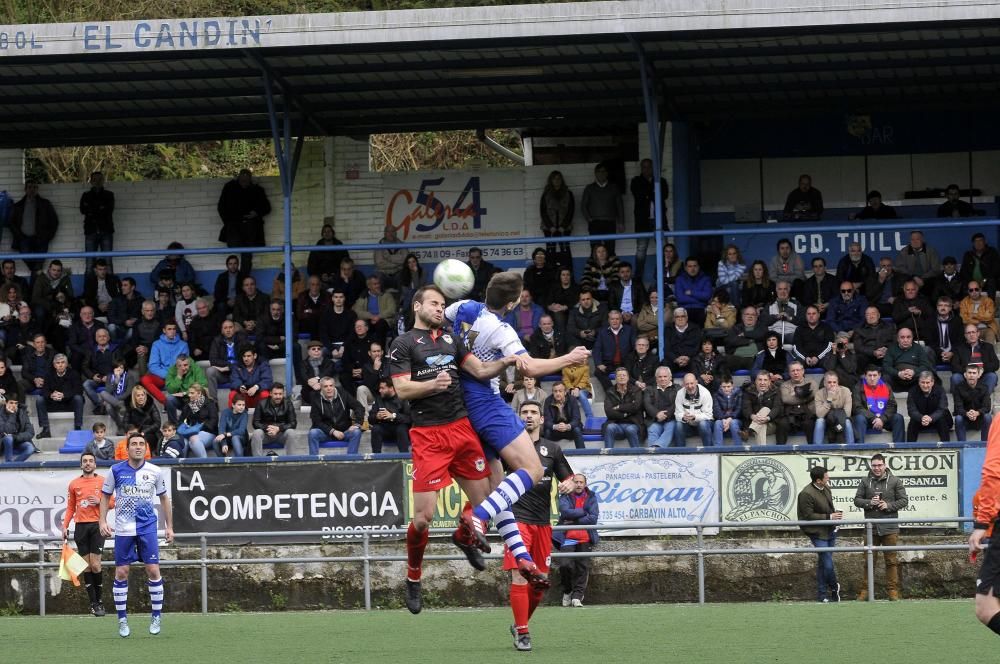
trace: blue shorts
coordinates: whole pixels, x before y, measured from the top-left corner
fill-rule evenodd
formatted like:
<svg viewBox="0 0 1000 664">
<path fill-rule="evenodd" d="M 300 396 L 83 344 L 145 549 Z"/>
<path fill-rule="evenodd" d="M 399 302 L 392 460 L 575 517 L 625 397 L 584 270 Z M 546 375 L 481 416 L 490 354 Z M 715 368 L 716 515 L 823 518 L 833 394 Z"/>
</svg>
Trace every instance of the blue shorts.
<svg viewBox="0 0 1000 664">
<path fill-rule="evenodd" d="M 524 430 L 523 423 L 499 394 L 492 393 L 486 394 L 465 390 L 464 394 L 470 422 L 483 443 L 484 451 L 489 459 L 498 458 L 501 450 L 516 439 Z"/>
<path fill-rule="evenodd" d="M 160 564 L 157 533 L 154 531 L 133 536 L 115 535 L 114 556 L 116 565 L 128 565 L 138 560 L 146 564 Z"/>
</svg>

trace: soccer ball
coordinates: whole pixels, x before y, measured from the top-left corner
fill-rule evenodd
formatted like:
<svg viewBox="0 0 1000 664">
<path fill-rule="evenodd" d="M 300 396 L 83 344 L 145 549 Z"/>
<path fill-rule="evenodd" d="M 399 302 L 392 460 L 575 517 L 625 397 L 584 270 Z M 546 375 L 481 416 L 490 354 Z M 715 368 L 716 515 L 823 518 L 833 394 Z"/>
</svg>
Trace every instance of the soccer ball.
<svg viewBox="0 0 1000 664">
<path fill-rule="evenodd" d="M 433 279 L 435 284 L 449 299 L 458 299 L 468 294 L 474 286 L 474 276 L 470 267 L 461 261 L 453 259 L 445 259 L 435 268 Z"/>
</svg>

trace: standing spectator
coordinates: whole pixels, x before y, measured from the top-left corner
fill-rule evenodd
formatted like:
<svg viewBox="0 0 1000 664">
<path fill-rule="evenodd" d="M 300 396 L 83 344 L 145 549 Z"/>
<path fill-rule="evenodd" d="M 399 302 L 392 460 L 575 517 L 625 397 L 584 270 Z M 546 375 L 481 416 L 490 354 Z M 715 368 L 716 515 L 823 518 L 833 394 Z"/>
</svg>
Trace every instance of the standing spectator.
<svg viewBox="0 0 1000 664">
<path fill-rule="evenodd" d="M 907 442 L 916 442 L 919 435 L 922 431 L 931 430 L 937 434 L 937 441 L 949 442 L 949 433 L 952 426 L 952 417 L 948 410 L 945 391 L 935 383 L 935 376 L 931 370 L 920 371 L 917 384 L 909 390 L 907 397 L 907 406 L 909 418 L 906 438 Z"/>
<path fill-rule="evenodd" d="M 800 301 L 805 305 L 815 304 L 819 308 L 821 315 L 828 315 L 828 305 L 837 299 L 838 281 L 834 276 L 826 272 L 826 260 L 821 257 L 814 257 L 812 261 L 813 274 L 802 284 Z M 864 317 L 859 314 L 858 318 L 859 322 Z M 843 283 L 839 288 L 844 289 Z M 853 283 L 851 287 L 853 293 Z"/>
<path fill-rule="evenodd" d="M 595 181 L 585 187 L 582 199 L 581 210 L 588 225 L 588 235 L 611 235 L 624 232 L 624 218 L 622 198 L 622 194 L 617 185 L 608 180 L 608 168 L 602 163 L 595 167 Z M 609 256 L 615 255 L 615 241 L 591 241 L 591 247 L 602 244 L 607 248 Z"/>
<path fill-rule="evenodd" d="M 756 375 L 761 371 L 767 372 L 771 381 L 776 384 L 782 380 L 787 372 L 790 357 L 781 346 L 779 334 L 769 331 L 765 336 L 765 347 L 756 356 L 750 370 L 751 375 Z"/>
<path fill-rule="evenodd" d="M 383 377 L 378 382 L 378 392 L 368 418 L 371 435 L 371 444 L 372 452 L 377 454 L 382 453 L 384 442 L 394 442 L 398 449 L 399 453 L 405 454 L 409 452 L 410 448 L 409 428 L 412 421 L 409 402 L 403 400 L 398 397 L 391 379 Z"/>
<path fill-rule="evenodd" d="M 164 384 L 165 398 L 165 412 L 169 422 L 178 424 L 178 410 L 184 406 L 191 387 L 197 384 L 202 391 L 206 390 L 207 380 L 202 368 L 188 356 L 182 353 L 176 357 L 175 361 L 168 371 Z"/>
<path fill-rule="evenodd" d="M 283 383 L 276 382 L 271 387 L 266 398 L 262 396 L 257 403 L 253 417 L 253 431 L 250 437 L 252 456 L 257 457 L 263 456 L 263 444 L 285 444 L 287 431 L 295 429 L 297 425 L 296 409 L 286 397 Z M 264 395 L 260 391 L 258 395 Z"/>
<path fill-rule="evenodd" d="M 850 216 L 851 219 L 877 219 L 882 220 L 899 218 L 894 207 L 882 204 L 882 194 L 877 190 L 872 190 L 867 195 L 866 199 L 867 205 L 859 212 Z"/>
<path fill-rule="evenodd" d="M 661 224 L 658 229 L 656 225 L 655 184 L 652 159 L 642 159 L 640 163 L 640 174 L 631 179 L 630 188 L 634 203 L 634 229 L 636 233 L 643 233 L 652 232 L 656 230 L 669 231 L 667 204 L 669 193 L 669 187 L 665 178 L 660 177 L 661 193 Z M 636 239 L 636 272 L 640 281 L 644 280 L 646 259 L 650 238 Z"/>
<path fill-rule="evenodd" d="M 567 329 L 568 343 L 573 346 L 581 345 L 589 349 L 594 349 L 597 333 L 607 322 L 608 313 L 604 304 L 597 301 L 589 290 L 581 289 L 578 299 L 578 304 L 569 310 L 567 318 Z"/>
<path fill-rule="evenodd" d="M 154 398 L 161 404 L 166 404 L 166 397 L 161 390 L 165 387 L 165 382 L 169 371 L 174 365 L 180 355 L 188 356 L 190 351 L 186 342 L 181 339 L 175 322 L 169 321 L 162 327 L 163 331 L 158 340 L 153 343 L 149 353 L 148 373 L 142 376 L 140 381 Z"/>
<path fill-rule="evenodd" d="M 624 438 L 628 440 L 629 446 L 633 448 L 640 447 L 640 440 L 644 439 L 642 415 L 642 396 L 637 388 L 629 383 L 628 373 L 622 366 L 615 371 L 615 382 L 613 388 L 606 391 L 605 400 L 605 410 L 607 418 L 603 426 L 603 436 L 605 448 L 613 448 L 617 439 Z"/>
<path fill-rule="evenodd" d="M 745 305 L 741 313 L 741 320 L 729 329 L 723 343 L 727 354 L 726 361 L 727 367 L 733 370 L 747 370 L 752 367 L 757 354 L 764 349 L 764 339 L 769 330 L 760 321 L 757 309 L 752 305 Z"/>
<path fill-rule="evenodd" d="M 225 242 L 228 247 L 257 247 L 265 245 L 264 219 L 271 211 L 271 205 L 263 188 L 252 181 L 252 172 L 248 169 L 241 169 L 236 179 L 227 182 L 223 188 L 217 205 L 217 209 L 223 225 L 218 238 L 220 242 Z M 242 253 L 241 264 L 244 272 L 248 274 L 253 270 L 253 253 Z"/>
<path fill-rule="evenodd" d="M 247 438 L 247 430 L 248 416 L 246 408 L 246 398 L 242 395 L 236 395 L 233 399 L 230 407 L 222 411 L 219 421 L 218 431 L 213 441 L 213 446 L 217 455 L 222 458 L 232 456 L 243 457 Z"/>
<path fill-rule="evenodd" d="M 35 397 L 36 411 L 41 430 L 38 437 L 43 438 L 51 437 L 48 414 L 50 410 L 61 411 L 72 411 L 74 415 L 73 430 L 81 430 L 83 426 L 83 418 L 84 400 L 82 384 L 78 373 L 69 367 L 67 355 L 61 354 L 56 354 L 53 359 L 52 368 L 46 376 L 42 393 Z"/>
<path fill-rule="evenodd" d="M 883 361 L 884 371 L 894 391 L 906 391 L 915 387 L 919 376 L 923 373 L 927 373 L 934 377 L 933 366 L 930 362 L 928 354 L 924 347 L 914 343 L 913 332 L 908 328 L 903 328 L 897 331 L 896 342 L 887 351 Z"/>
<path fill-rule="evenodd" d="M 309 455 L 318 455 L 321 443 L 329 440 L 344 441 L 348 454 L 357 454 L 360 442 L 361 432 L 360 425 L 365 419 L 364 407 L 348 393 L 339 391 L 332 377 L 326 376 L 320 380 L 320 391 L 312 395 L 310 412 L 311 426 L 308 436 Z"/>
<path fill-rule="evenodd" d="M 925 342 L 926 346 L 933 354 L 932 361 L 936 364 L 950 364 L 954 355 L 954 351 L 960 344 L 964 334 L 963 324 L 960 318 L 953 309 L 953 301 L 948 295 L 942 295 L 936 301 L 936 316 L 931 317 L 925 324 L 921 337 Z"/>
<path fill-rule="evenodd" d="M 801 257 L 793 251 L 791 241 L 786 238 L 781 238 L 776 243 L 777 254 L 772 257 L 768 265 L 770 276 L 777 282 L 791 282 L 793 293 L 797 293 L 805 278 L 804 262 Z"/>
<path fill-rule="evenodd" d="M 313 251 L 309 253 L 307 261 L 307 270 L 310 276 L 318 276 L 326 289 L 333 287 L 335 277 L 340 269 L 341 262 L 346 258 L 350 258 L 349 252 L 345 250 L 331 250 L 329 251 Z M 321 229 L 321 237 L 315 246 L 341 246 L 344 244 L 336 237 L 334 226 L 330 223 L 325 223 Z M 326 219 L 332 222 L 332 217 Z"/>
<path fill-rule="evenodd" d="M 136 290 L 136 281 L 130 277 L 126 277 L 121 280 L 118 294 L 112 298 L 108 312 L 108 328 L 111 333 L 114 342 L 129 342 L 133 336 L 135 327 L 142 317 L 143 295 Z"/>
<path fill-rule="evenodd" d="M 25 183 L 25 195 L 14 204 L 8 224 L 13 236 L 12 249 L 21 253 L 48 253 L 50 243 L 58 231 L 58 216 L 53 205 L 49 200 L 38 195 L 39 184 L 30 181 Z M 39 272 L 43 266 L 43 259 L 29 259 L 24 261 L 32 274 Z"/>
<path fill-rule="evenodd" d="M 205 372 L 209 397 L 215 396 L 220 383 L 227 384 L 231 382 L 234 368 L 241 359 L 239 355 L 239 349 L 247 343 L 245 333 L 237 332 L 236 324 L 229 320 L 224 320 L 221 324 L 221 334 L 213 339 L 209 352 L 209 366 Z"/>
<path fill-rule="evenodd" d="M 864 378 L 855 389 L 853 401 L 853 421 L 856 443 L 864 444 L 865 436 L 869 429 L 877 433 L 888 429 L 892 435 L 892 443 L 905 442 L 904 419 L 898 412 L 898 407 L 892 389 L 883 381 L 881 368 L 873 364 L 867 367 Z"/>
<path fill-rule="evenodd" d="M 647 387 L 643 396 L 644 411 L 648 422 L 646 446 L 660 448 L 669 447 L 673 444 L 676 426 L 675 413 L 678 388 L 673 382 L 671 371 L 669 367 L 661 366 L 656 369 L 655 376 L 655 385 Z"/>
<path fill-rule="evenodd" d="M 549 294 L 554 288 L 557 278 L 556 269 L 552 263 L 548 262 L 546 250 L 538 246 L 532 253 L 532 263 L 527 266 L 523 274 L 523 282 L 524 288 L 532 293 L 536 302 L 543 307 L 547 307 L 549 301 Z"/>
<path fill-rule="evenodd" d="M 941 262 L 939 256 L 934 248 L 926 244 L 923 233 L 919 229 L 911 232 L 909 245 L 903 248 L 898 255 L 896 261 L 897 271 L 907 276 L 914 281 L 922 292 L 928 293 L 934 279 L 941 275 Z"/>
<path fill-rule="evenodd" d="M 468 297 L 473 300 L 480 301 L 484 300 L 486 288 L 490 279 L 493 275 L 502 271 L 491 263 L 483 260 L 482 250 L 476 246 L 469 249 L 467 264 L 473 272 L 474 278 L 474 286 Z"/>
<path fill-rule="evenodd" d="M 806 307 L 805 314 L 806 324 L 797 326 L 793 339 L 792 355 L 804 362 L 807 368 L 818 367 L 826 356 L 831 352 L 835 335 L 833 330 L 827 325 L 820 321 L 819 309 L 814 305 Z"/>
<path fill-rule="evenodd" d="M 409 254 L 403 249 L 376 249 L 373 253 L 373 259 L 376 271 L 384 290 L 399 288 L 399 278 L 405 267 L 405 260 Z M 397 232 L 397 228 L 388 222 L 383 229 L 383 236 L 379 241 L 380 245 L 389 245 L 402 244 Z"/>
<path fill-rule="evenodd" d="M 720 378 L 718 390 L 713 398 L 713 445 L 721 447 L 724 443 L 725 435 L 729 433 L 735 446 L 741 443 L 742 420 L 742 391 L 734 385 L 731 375 L 725 374 Z"/>
<path fill-rule="evenodd" d="M 776 285 L 770 278 L 766 263 L 761 260 L 755 260 L 741 282 L 740 301 L 743 306 L 753 306 L 758 309 L 765 309 L 776 297 Z"/>
<path fill-rule="evenodd" d="M 855 440 L 850 418 L 853 408 L 851 390 L 839 384 L 839 378 L 835 372 L 826 372 L 823 385 L 815 394 L 815 407 L 816 419 L 812 443 L 817 444 L 824 444 L 825 442 L 853 444 Z"/>
<path fill-rule="evenodd" d="M 617 257 L 610 253 L 606 245 L 598 244 L 592 248 L 591 255 L 586 262 L 581 283 L 581 290 L 587 290 L 593 294 L 594 298 L 600 302 L 605 303 L 609 302 L 611 285 L 619 279 L 619 267 L 620 263 Z"/>
<path fill-rule="evenodd" d="M 310 338 L 318 339 L 319 325 L 321 311 L 330 299 L 322 288 L 321 282 L 318 276 L 310 276 L 307 282 L 307 289 L 297 297 L 294 305 L 295 319 L 298 324 L 298 329 L 301 334 L 307 334 Z"/>
<path fill-rule="evenodd" d="M 217 276 L 213 290 L 214 306 L 219 315 L 227 316 L 232 312 L 236 299 L 241 291 L 243 279 L 248 273 L 241 269 L 239 256 L 233 254 L 226 257 L 226 269 Z"/>
<path fill-rule="evenodd" d="M 694 357 L 698 354 L 703 334 L 701 327 L 694 323 L 689 323 L 689 313 L 684 307 L 677 307 L 674 311 L 674 321 L 672 326 L 666 328 L 664 334 L 664 354 L 663 363 L 678 371 L 686 371 L 691 369 Z"/>
<path fill-rule="evenodd" d="M 866 366 L 873 364 L 881 367 L 884 359 L 889 349 L 893 344 L 896 337 L 896 328 L 890 321 L 884 321 L 881 317 L 878 307 L 870 304 L 865 310 L 865 317 L 864 324 L 854 329 L 852 336 L 854 348 L 859 357 L 859 366 Z"/>
<path fill-rule="evenodd" d="M 520 407 L 524 402 L 529 401 L 537 402 L 540 404 L 544 403 L 548 396 L 546 392 L 538 386 L 537 380 L 534 376 L 525 375 L 522 379 L 522 388 L 516 391 L 513 396 L 511 402 L 511 407 L 514 412 L 520 412 Z"/>
<path fill-rule="evenodd" d="M 214 442 L 218 432 L 219 413 L 215 401 L 206 397 L 202 384 L 192 383 L 187 390 L 185 402 L 177 423 L 177 431 L 185 441 L 185 457 L 190 458 L 204 458 L 208 456 L 207 451 Z"/>
<path fill-rule="evenodd" d="M 307 351 L 306 356 L 302 361 L 299 373 L 303 377 L 300 396 L 301 403 L 306 404 L 311 402 L 312 394 L 320 390 L 320 379 L 326 376 L 332 376 L 336 373 L 333 361 L 325 356 L 323 352 L 323 344 L 317 340 L 311 340 L 307 345 Z"/>
<path fill-rule="evenodd" d="M 735 245 L 731 244 L 724 249 L 717 266 L 717 279 L 716 284 L 717 288 L 725 288 L 731 302 L 737 305 L 741 302 L 741 285 L 747 272 L 747 267 L 739 250 Z"/>
<path fill-rule="evenodd" d="M 33 443 L 34 429 L 30 421 L 27 408 L 22 408 L 16 395 L 12 395 L 4 401 L 0 410 L 0 441 L 3 447 L 3 458 L 5 463 L 21 463 L 39 451 Z M 48 437 L 40 435 L 39 438 Z"/>
<path fill-rule="evenodd" d="M 280 384 L 274 382 L 269 362 L 259 362 L 257 353 L 252 344 L 248 343 L 238 348 L 240 360 L 234 367 L 230 378 L 231 390 L 229 399 L 230 405 L 237 394 L 242 394 L 246 399 L 248 408 L 256 407 L 261 402 L 267 400 L 271 389 Z M 282 387 L 282 400 L 284 396 L 284 391 Z"/>
<path fill-rule="evenodd" d="M 964 324 L 974 324 L 979 328 L 981 336 L 986 342 L 994 344 L 1000 340 L 1000 327 L 996 319 L 996 305 L 989 296 L 985 296 L 979 282 L 973 280 L 968 283 L 968 295 L 960 302 L 960 314 Z"/>
<path fill-rule="evenodd" d="M 611 389 L 612 379 L 608 373 L 622 367 L 627 380 L 629 374 L 624 368 L 625 360 L 630 350 L 634 347 L 636 338 L 633 328 L 622 325 L 621 313 L 613 309 L 608 315 L 609 325 L 600 330 L 593 348 L 592 356 L 598 381 L 602 384 L 606 392 Z"/>
<path fill-rule="evenodd" d="M 815 466 L 810 469 L 810 483 L 798 494 L 797 515 L 799 521 L 819 521 L 842 520 L 844 514 L 834 506 L 830 484 L 830 478 L 827 469 L 822 466 Z M 835 548 L 838 529 L 831 525 L 810 525 L 800 527 L 809 538 L 815 548 L 820 549 L 818 553 L 817 582 L 817 601 L 825 603 L 830 601 L 839 602 L 841 586 L 837 580 L 832 553 L 824 550 Z"/>
<path fill-rule="evenodd" d="M 826 322 L 835 332 L 851 332 L 865 322 L 865 311 L 868 307 L 867 301 L 863 295 L 856 291 L 852 282 L 844 280 L 840 285 L 840 297 L 834 296 L 827 301 Z M 832 283 L 832 279 L 828 277 L 825 281 Z"/>
<path fill-rule="evenodd" d="M 269 313 L 270 298 L 268 294 L 258 290 L 256 279 L 250 275 L 243 277 L 241 293 L 237 295 L 232 312 L 232 320 L 242 327 L 249 334 L 255 334 L 257 321 Z"/>
<path fill-rule="evenodd" d="M 788 379 L 781 382 L 778 387 L 781 397 L 783 412 L 782 416 L 786 424 L 786 430 L 790 433 L 795 430 L 801 430 L 805 435 L 808 442 L 813 440 L 817 417 L 815 392 L 813 383 L 805 378 L 805 369 L 803 363 L 798 360 L 793 360 L 787 364 Z"/>
<path fill-rule="evenodd" d="M 543 437 L 551 441 L 565 440 L 573 440 L 576 449 L 585 449 L 586 445 L 582 435 L 583 426 L 579 407 L 576 399 L 568 398 L 567 388 L 563 383 L 557 382 L 552 385 L 552 394 L 544 399 L 542 412 L 543 418 Z"/>
<path fill-rule="evenodd" d="M 56 314 L 71 304 L 74 297 L 69 273 L 64 271 L 61 261 L 55 259 L 50 262 L 47 270 L 44 274 L 40 274 L 35 278 L 30 301 L 33 313 L 36 319 L 41 322 L 52 320 Z"/>
<path fill-rule="evenodd" d="M 960 189 L 957 184 L 949 184 L 946 188 L 945 193 L 946 201 L 938 207 L 937 214 L 937 218 L 960 218 L 971 217 L 975 215 L 975 211 L 972 205 L 961 199 Z"/>
<path fill-rule="evenodd" d="M 393 295 L 383 291 L 380 279 L 376 276 L 370 276 L 367 280 L 367 290 L 354 304 L 353 309 L 358 318 L 367 321 L 372 334 L 378 341 L 384 345 L 388 336 L 396 332 L 397 303 Z"/>
<path fill-rule="evenodd" d="M 587 485 L 587 477 L 579 473 L 574 475 L 574 489 L 572 493 L 561 495 L 559 499 L 559 518 L 558 525 L 596 525 L 599 519 L 599 506 L 597 496 Z M 592 561 L 590 557 L 568 557 L 560 559 L 560 575 L 563 593 L 562 606 L 581 607 L 588 583 Z M 564 531 L 553 532 L 553 539 L 562 553 L 589 553 L 599 543 L 599 535 L 596 529 L 573 529 Z"/>
<path fill-rule="evenodd" d="M 966 283 L 974 280 L 981 284 L 984 292 L 989 296 L 1000 290 L 1000 252 L 988 245 L 985 237 L 982 232 L 977 232 L 971 237 L 972 248 L 963 255 L 959 278 Z M 947 257 L 944 262 L 947 263 Z"/>
<path fill-rule="evenodd" d="M 898 519 L 900 510 L 905 509 L 909 502 L 905 487 L 902 481 L 889 470 L 884 455 L 877 453 L 871 457 L 870 470 L 867 476 L 859 481 L 854 498 L 854 506 L 864 510 L 864 519 L 877 520 L 872 529 L 872 544 L 879 547 L 884 546 L 893 547 L 898 545 L 899 524 L 893 523 L 878 523 L 878 520 Z M 886 572 L 885 582 L 888 599 L 893 602 L 901 599 L 898 569 L 898 555 L 896 551 L 882 551 Z M 863 580 L 857 601 L 866 601 L 868 597 L 868 572 L 867 565 L 863 565 Z"/>
<path fill-rule="evenodd" d="M 906 280 L 906 276 L 895 271 L 891 257 L 882 257 L 879 262 L 878 271 L 870 277 L 864 286 L 864 293 L 869 303 L 878 307 L 881 315 L 887 317 L 892 316 L 895 301 L 901 294 Z"/>
<path fill-rule="evenodd" d="M 618 280 L 610 284 L 609 295 L 609 308 L 621 311 L 624 323 L 631 325 L 634 318 L 646 303 L 647 295 L 644 287 L 640 280 L 633 279 L 632 267 L 628 262 L 619 263 Z"/>
<path fill-rule="evenodd" d="M 701 437 L 702 447 L 712 446 L 713 424 L 713 400 L 709 391 L 703 386 L 698 384 L 696 374 L 686 373 L 683 379 L 682 389 L 678 391 L 675 402 L 675 417 L 676 425 L 674 433 L 674 444 L 678 447 L 686 447 L 686 437 L 696 432 Z"/>
<path fill-rule="evenodd" d="M 759 371 L 752 386 L 746 389 L 743 396 L 743 415 L 742 420 L 746 428 L 741 430 L 741 438 L 747 440 L 752 432 L 755 437 L 755 443 L 759 445 L 767 444 L 767 434 L 774 434 L 776 444 L 782 445 L 787 442 L 788 432 L 787 420 L 783 415 L 783 404 L 777 387 L 772 386 L 771 375 L 766 371 Z"/>
<path fill-rule="evenodd" d="M 916 340 L 923 341 L 922 334 L 928 323 L 934 318 L 934 312 L 929 302 L 919 291 L 919 287 L 916 281 L 910 280 L 904 283 L 902 297 L 897 297 L 894 302 L 892 318 L 897 328 L 907 327 L 913 332 Z"/>
<path fill-rule="evenodd" d="M 860 291 L 864 289 L 869 280 L 875 277 L 876 273 L 875 265 L 871 257 L 863 253 L 860 243 L 853 242 L 848 245 L 848 252 L 838 263 L 836 273 L 837 282 L 849 281 L 853 283 L 855 290 Z"/>
<path fill-rule="evenodd" d="M 980 379 L 990 394 L 997 388 L 997 372 L 1000 368 L 1000 360 L 993 345 L 988 343 L 983 343 L 980 337 L 980 330 L 974 325 L 970 324 L 965 326 L 964 333 L 964 341 L 957 342 L 955 346 L 955 353 L 951 359 L 952 369 L 952 376 L 951 380 L 953 387 L 962 381 L 961 376 L 967 366 L 972 365 L 981 371 Z"/>
<path fill-rule="evenodd" d="M 549 175 L 540 200 L 540 228 L 545 238 L 554 238 L 565 237 L 572 235 L 575 202 L 573 192 L 567 187 L 561 172 L 553 170 Z M 560 242 L 549 242 L 546 247 L 549 257 L 556 265 L 565 266 L 571 265 L 572 253 L 568 242 Z"/>
<path fill-rule="evenodd" d="M 113 216 L 115 205 L 114 194 L 104 188 L 104 176 L 102 172 L 96 171 L 90 175 L 89 182 L 92 187 L 81 196 L 79 208 L 83 218 L 85 245 L 85 252 L 100 252 L 108 254 L 114 251 L 113 242 L 114 229 Z M 86 271 L 90 272 L 93 266 L 95 258 L 89 256 L 86 260 Z M 108 266 L 113 272 L 112 263 L 108 258 Z"/>
<path fill-rule="evenodd" d="M 711 280 L 707 275 L 703 273 L 696 258 L 690 256 L 685 260 L 684 271 L 677 276 L 674 287 L 674 293 L 678 308 L 684 307 L 693 324 L 703 326 L 705 319 L 705 310 L 713 292 Z M 675 319 L 677 314 L 675 309 Z"/>
<path fill-rule="evenodd" d="M 953 386 L 952 393 L 954 412 L 954 424 L 957 442 L 965 442 L 967 429 L 977 429 L 981 432 L 980 440 L 986 442 L 992 421 L 991 393 L 980 380 L 981 368 L 968 364 L 963 374 L 965 380 Z"/>
<path fill-rule="evenodd" d="M 811 175 L 803 174 L 798 178 L 798 187 L 790 192 L 786 198 L 783 213 L 783 219 L 802 221 L 813 221 L 818 220 L 822 217 L 823 209 L 823 201 L 821 191 L 812 187 Z"/>
</svg>

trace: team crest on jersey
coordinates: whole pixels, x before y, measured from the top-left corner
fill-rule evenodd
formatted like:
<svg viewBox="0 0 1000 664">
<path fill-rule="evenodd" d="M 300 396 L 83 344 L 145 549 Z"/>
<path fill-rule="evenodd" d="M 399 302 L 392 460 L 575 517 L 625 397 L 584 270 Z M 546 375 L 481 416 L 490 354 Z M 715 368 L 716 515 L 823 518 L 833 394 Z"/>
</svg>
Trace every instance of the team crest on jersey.
<svg viewBox="0 0 1000 664">
<path fill-rule="evenodd" d="M 478 472 L 484 471 L 486 465 L 484 459 L 481 457 L 475 460 L 475 467 Z"/>
<path fill-rule="evenodd" d="M 539 452 L 540 456 L 548 456 L 548 451 L 546 446 L 540 446 L 539 448 Z"/>
<path fill-rule="evenodd" d="M 445 342 L 449 344 L 453 343 L 453 340 L 450 334 L 445 334 L 441 337 Z"/>
</svg>

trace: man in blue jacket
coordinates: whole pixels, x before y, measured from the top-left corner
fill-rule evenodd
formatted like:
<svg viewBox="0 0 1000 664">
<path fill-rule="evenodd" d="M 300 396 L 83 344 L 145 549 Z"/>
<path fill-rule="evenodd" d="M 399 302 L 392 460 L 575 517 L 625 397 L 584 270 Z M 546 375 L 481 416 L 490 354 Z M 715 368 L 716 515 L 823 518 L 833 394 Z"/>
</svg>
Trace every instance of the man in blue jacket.
<svg viewBox="0 0 1000 664">
<path fill-rule="evenodd" d="M 586 475 L 577 473 L 574 477 L 574 492 L 559 497 L 559 515 L 558 525 L 595 525 L 599 518 L 599 506 L 596 494 L 588 488 Z M 592 559 L 587 557 L 560 558 L 560 574 L 563 592 L 562 601 L 563 606 L 583 607 L 582 601 L 588 582 Z M 590 552 L 600 539 L 597 530 L 574 530 L 556 531 L 552 536 L 561 553 Z"/>
</svg>

